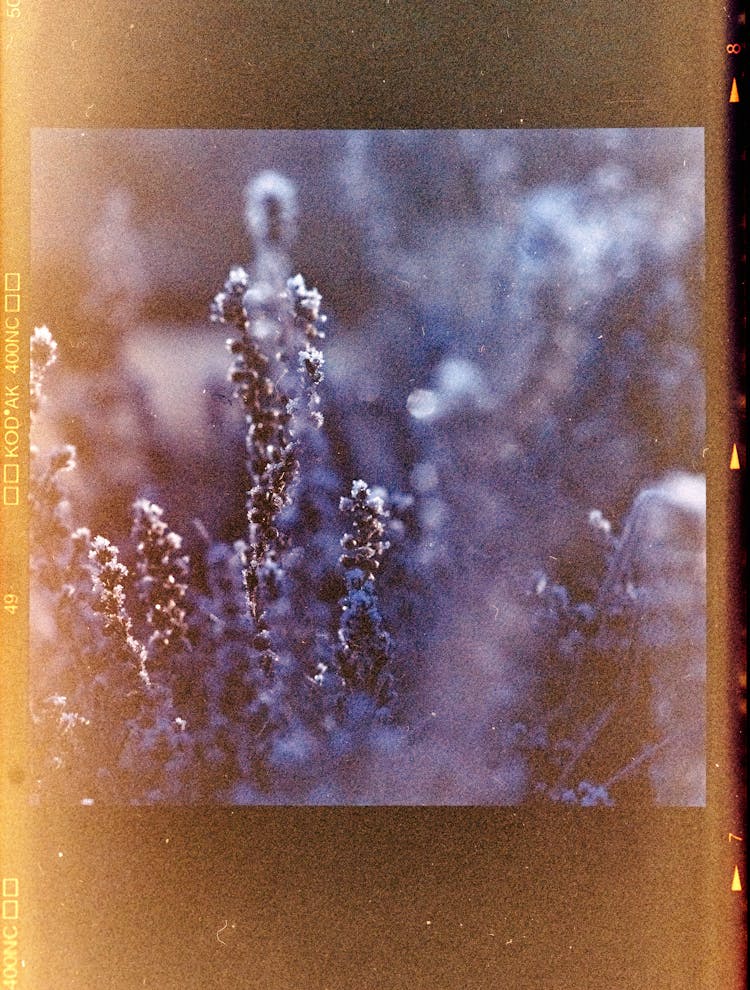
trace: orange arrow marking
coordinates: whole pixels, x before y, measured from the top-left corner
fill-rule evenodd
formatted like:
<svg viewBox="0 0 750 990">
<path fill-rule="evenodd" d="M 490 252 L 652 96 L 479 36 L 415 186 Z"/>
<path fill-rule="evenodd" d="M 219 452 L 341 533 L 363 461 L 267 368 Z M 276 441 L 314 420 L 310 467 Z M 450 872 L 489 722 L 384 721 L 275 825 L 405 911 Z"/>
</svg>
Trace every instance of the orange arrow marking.
<svg viewBox="0 0 750 990">
<path fill-rule="evenodd" d="M 729 99 L 729 103 L 738 103 L 740 102 L 736 78 L 733 78 L 732 83 Z"/>
<path fill-rule="evenodd" d="M 740 465 L 736 442 L 734 443 L 730 460 L 730 464 L 729 466 L 731 470 L 740 470 Z"/>
<path fill-rule="evenodd" d="M 731 887 L 732 892 L 738 892 L 742 890 L 742 887 L 739 874 L 738 866 L 735 866 L 734 871 Z"/>
</svg>

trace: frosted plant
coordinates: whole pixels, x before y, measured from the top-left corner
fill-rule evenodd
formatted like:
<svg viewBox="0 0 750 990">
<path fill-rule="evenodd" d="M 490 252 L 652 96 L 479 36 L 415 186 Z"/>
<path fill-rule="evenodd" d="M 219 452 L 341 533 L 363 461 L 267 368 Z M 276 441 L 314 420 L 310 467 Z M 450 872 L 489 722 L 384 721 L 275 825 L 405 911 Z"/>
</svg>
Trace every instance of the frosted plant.
<svg viewBox="0 0 750 990">
<path fill-rule="evenodd" d="M 58 587 L 66 562 L 70 528 L 68 520 L 69 507 L 63 493 L 61 475 L 73 470 L 76 464 L 76 451 L 71 445 L 63 445 L 44 458 L 33 448 L 30 476 L 29 493 L 31 516 L 31 524 L 34 546 L 31 558 L 32 566 L 47 586 L 53 588 Z"/>
<path fill-rule="evenodd" d="M 69 521 L 69 506 L 64 494 L 63 474 L 75 470 L 77 459 L 76 448 L 66 443 L 43 455 L 32 442 L 30 449 L 29 495 L 32 569 L 51 590 L 60 586 L 70 553 L 71 527 Z M 30 407 L 32 427 L 43 402 L 43 383 L 47 371 L 57 359 L 57 343 L 47 326 L 34 328 L 30 345 Z"/>
<path fill-rule="evenodd" d="M 181 553 L 182 543 L 181 537 L 170 530 L 163 518 L 163 509 L 146 499 L 140 499 L 135 502 L 132 536 L 136 543 L 137 557 L 136 571 L 139 596 L 147 606 L 146 618 L 151 631 L 149 649 L 153 659 L 158 654 L 164 654 L 186 645 L 187 628 L 185 606 L 185 597 L 187 589 L 188 558 Z"/>
<path fill-rule="evenodd" d="M 71 530 L 70 508 L 64 493 L 64 475 L 76 468 L 76 450 L 65 444 L 48 454 L 41 454 L 33 444 L 30 450 L 29 499 L 31 580 L 30 585 L 31 629 L 32 643 L 45 664 L 59 670 L 55 693 L 48 694 L 49 680 L 34 685 L 35 691 L 31 699 L 31 719 L 34 726 L 34 779 L 38 797 L 69 799 L 82 796 L 85 789 L 91 787 L 91 766 L 87 759 L 91 722 L 80 710 L 85 706 L 76 674 L 76 658 L 83 658 L 84 665 L 96 652 L 98 636 L 92 625 L 93 615 L 89 607 L 92 596 L 88 554 L 90 534 L 87 530 Z M 41 406 L 44 374 L 56 359 L 57 345 L 48 327 L 35 328 L 31 341 L 30 384 L 30 408 L 33 421 Z M 38 628 L 41 613 L 50 617 L 42 625 L 46 635 Z"/>
<path fill-rule="evenodd" d="M 545 682 L 544 714 L 527 740 L 536 749 L 537 793 L 563 803 L 610 804 L 609 783 L 595 784 L 581 773 L 611 776 L 612 761 L 619 765 L 628 758 L 632 733 L 622 734 L 623 714 L 640 705 L 643 688 L 643 671 L 633 660 L 631 645 L 636 616 L 631 587 L 618 580 L 620 542 L 612 533 L 611 523 L 596 509 L 589 514 L 589 525 L 607 557 L 605 573 L 593 601 L 576 601 L 566 588 L 539 574 L 534 590 L 541 609 L 538 617 L 548 636 L 549 656 L 544 672 Z"/>
<path fill-rule="evenodd" d="M 298 365 L 307 402 L 307 408 L 311 422 L 318 429 L 323 426 L 323 416 L 319 411 L 320 399 L 318 388 L 323 380 L 324 355 L 315 343 L 323 340 L 325 335 L 319 326 L 326 319 L 320 315 L 321 296 L 317 289 L 308 289 L 302 276 L 298 275 L 287 282 L 287 288 L 293 299 L 295 310 L 295 320 L 303 330 L 305 341 L 304 348 L 298 351 Z"/>
<path fill-rule="evenodd" d="M 257 651 L 253 646 L 254 630 L 246 605 L 243 583 L 245 545 L 240 541 L 233 547 L 213 542 L 207 553 L 208 596 L 200 605 L 205 620 L 197 649 L 206 656 L 201 669 L 200 691 L 194 709 L 199 757 L 209 796 L 213 800 L 228 800 L 229 791 L 238 781 L 242 780 L 246 801 L 256 803 L 269 785 L 266 763 L 271 739 L 283 718 L 278 702 L 278 684 L 271 683 L 259 665 Z"/>
<path fill-rule="evenodd" d="M 237 335 L 229 340 L 227 345 L 234 358 L 229 377 L 235 385 L 235 394 L 242 404 L 246 423 L 246 440 L 248 479 L 247 501 L 248 537 L 243 570 L 248 609 L 256 630 L 255 645 L 261 656 L 262 665 L 269 675 L 279 658 L 272 648 L 266 615 L 267 601 L 275 596 L 278 562 L 284 541 L 275 523 L 282 508 L 290 502 L 290 488 L 298 469 L 294 440 L 291 430 L 291 398 L 274 383 L 277 379 L 272 373 L 272 360 L 261 351 L 244 300 L 248 287 L 248 276 L 243 269 L 233 269 L 222 292 L 216 298 L 213 311 L 214 319 L 231 326 Z"/>
<path fill-rule="evenodd" d="M 38 786 L 41 781 L 44 795 L 48 799 L 53 796 L 59 800 L 69 798 L 71 793 L 83 797 L 91 783 L 87 770 L 86 747 L 86 731 L 91 721 L 72 709 L 66 696 L 55 694 L 44 699 L 33 707 L 32 722 L 34 729 L 34 775 Z"/>
<path fill-rule="evenodd" d="M 619 536 L 598 509 L 589 513 L 589 524 L 606 554 L 607 564 L 595 598 L 589 602 L 575 602 L 567 589 L 540 575 L 535 590 L 550 637 L 550 662 L 546 673 L 547 711 L 535 733 L 535 747 L 540 764 L 538 791 L 553 800 L 580 804 L 611 804 L 624 785 L 647 787 L 658 804 L 702 804 L 705 799 L 705 744 L 702 715 L 705 693 L 705 482 L 695 476 L 677 475 L 637 495 Z M 601 783 L 593 783 L 589 776 L 596 775 Z"/>
<path fill-rule="evenodd" d="M 353 482 L 350 497 L 341 498 L 340 509 L 350 516 L 352 531 L 345 534 L 341 541 L 343 551 L 340 562 L 345 574 L 346 594 L 341 603 L 342 607 L 339 642 L 334 655 L 334 669 L 347 693 L 360 692 L 369 696 L 381 711 L 392 707 L 396 698 L 391 664 L 392 644 L 379 610 L 375 586 L 375 579 L 383 554 L 389 545 L 385 538 L 385 522 L 388 516 L 382 497 L 372 493 L 363 480 Z"/>
<path fill-rule="evenodd" d="M 286 541 L 279 527 L 280 512 L 292 503 L 292 489 L 299 472 L 299 444 L 304 428 L 298 413 L 301 396 L 305 397 L 309 418 L 315 427 L 322 426 L 317 388 L 322 380 L 323 355 L 314 343 L 322 339 L 319 292 L 307 288 L 301 274 L 288 280 L 282 290 L 252 281 L 243 267 L 232 268 L 223 289 L 214 300 L 211 311 L 213 320 L 228 326 L 235 332 L 226 345 L 235 358 L 229 372 L 245 416 L 248 484 L 247 499 L 248 534 L 243 572 L 249 613 L 255 628 L 253 643 L 260 656 L 260 664 L 269 677 L 280 662 L 278 651 L 274 648 L 267 613 L 269 605 L 280 596 L 283 577 L 282 558 Z M 260 194 L 255 183 L 251 185 L 249 219 L 259 257 L 285 239 L 283 196 L 271 195 L 264 184 Z M 296 357 L 296 370 L 291 367 L 293 353 Z"/>
<path fill-rule="evenodd" d="M 134 673 L 143 685 L 150 686 L 150 680 L 146 667 L 147 653 L 145 647 L 134 638 L 131 631 L 132 623 L 126 612 L 124 582 L 129 570 L 118 560 L 118 550 L 105 537 L 97 536 L 92 542 L 89 557 L 93 565 L 93 584 L 97 603 L 94 608 L 103 615 L 103 628 L 105 635 L 111 636 L 118 659 L 123 660 L 122 673 L 130 681 Z M 137 682 L 133 681 L 131 687 L 135 687 Z"/>
<path fill-rule="evenodd" d="M 126 609 L 124 582 L 128 574 L 127 568 L 119 561 L 118 550 L 104 537 L 98 536 L 92 541 L 89 556 L 92 566 L 94 610 L 102 615 L 104 634 L 110 645 L 105 661 L 92 683 L 92 722 L 96 723 L 97 735 L 104 751 L 111 750 L 111 761 L 108 767 L 115 793 L 107 796 L 133 803 L 185 798 L 183 775 L 190 771 L 190 738 L 186 733 L 186 722 L 174 711 L 171 694 L 166 686 L 153 682 L 149 674 L 147 649 L 133 634 L 131 620 Z"/>
<path fill-rule="evenodd" d="M 46 611 L 47 636 L 31 627 L 39 653 L 54 667 L 60 690 L 32 700 L 32 720 L 35 726 L 35 776 L 41 797 L 79 800 L 133 802 L 186 798 L 190 792 L 188 777 L 191 743 L 184 720 L 175 712 L 169 687 L 152 682 L 148 669 L 148 648 L 137 638 L 126 600 L 127 567 L 119 561 L 118 549 L 101 535 L 92 539 L 88 528 L 72 529 L 60 475 L 75 469 L 75 449 L 66 444 L 45 457 L 32 449 L 30 500 L 32 559 L 32 606 L 35 617 Z M 184 616 L 178 604 L 167 609 L 168 587 L 180 602 L 185 586 L 173 588 L 168 571 L 183 576 L 174 535 L 165 530 L 158 507 L 145 502 L 136 505 L 138 535 L 142 537 L 139 565 L 139 586 L 152 605 L 150 645 L 156 654 Z M 43 374 L 56 357 L 56 344 L 47 328 L 36 328 L 31 343 L 31 407 L 36 412 L 40 407 Z M 159 604 L 168 621 L 159 623 Z"/>
</svg>

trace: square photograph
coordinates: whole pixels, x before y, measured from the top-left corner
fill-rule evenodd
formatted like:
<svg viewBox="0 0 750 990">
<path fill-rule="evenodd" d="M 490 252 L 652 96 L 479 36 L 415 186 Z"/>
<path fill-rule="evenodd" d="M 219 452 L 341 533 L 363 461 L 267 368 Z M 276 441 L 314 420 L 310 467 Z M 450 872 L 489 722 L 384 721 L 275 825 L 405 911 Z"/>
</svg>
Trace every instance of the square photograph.
<svg viewBox="0 0 750 990">
<path fill-rule="evenodd" d="M 31 600 L 29 680 L 34 762 L 31 802 L 43 805 L 453 805 L 704 806 L 706 798 L 706 568 L 704 286 L 704 134 L 700 128 L 603 130 L 269 131 L 35 129 L 31 138 L 32 275 L 30 532 Z"/>
</svg>

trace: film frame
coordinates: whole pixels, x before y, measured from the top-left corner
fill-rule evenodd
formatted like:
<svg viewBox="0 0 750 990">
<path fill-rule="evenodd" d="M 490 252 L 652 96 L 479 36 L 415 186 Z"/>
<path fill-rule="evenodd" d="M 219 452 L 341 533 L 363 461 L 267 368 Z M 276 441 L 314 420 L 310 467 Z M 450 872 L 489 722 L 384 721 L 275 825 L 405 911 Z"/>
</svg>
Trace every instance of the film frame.
<svg viewBox="0 0 750 990">
<path fill-rule="evenodd" d="M 90 21 L 62 7 L 41 12 L 16 4 L 26 27 L 12 34 L 15 54 L 6 61 L 4 232 L 5 271 L 26 285 L 29 139 L 31 127 L 343 127 L 368 128 L 693 126 L 705 128 L 707 189 L 706 335 L 708 340 L 709 492 L 709 722 L 708 795 L 706 808 L 550 814 L 519 808 L 305 808 L 201 809 L 200 823 L 190 809 L 31 810 L 21 801 L 23 766 L 11 761 L 7 778 L 8 846 L 18 857 L 19 898 L 10 883 L 7 898 L 34 939 L 54 921 L 63 935 L 46 963 L 72 949 L 77 960 L 66 977 L 83 985 L 107 967 L 115 974 L 138 945 L 138 980 L 199 986 L 265 955 L 258 980 L 291 987 L 310 966 L 320 985 L 352 985 L 356 965 L 370 965 L 378 984 L 480 981 L 479 959 L 494 978 L 529 986 L 608 985 L 637 985 L 732 985 L 738 971 L 744 907 L 731 891 L 734 865 L 742 870 L 740 752 L 730 706 L 741 635 L 739 480 L 745 460 L 733 398 L 739 389 L 733 247 L 726 231 L 733 195 L 726 139 L 731 130 L 731 84 L 740 74 L 726 63 L 733 25 L 670 4 L 633 30 L 632 12 L 604 13 L 594 4 L 578 8 L 569 19 L 518 12 L 492 17 L 477 4 L 467 12 L 447 7 L 441 17 L 419 5 L 370 18 L 358 9 L 343 17 L 322 7 L 305 20 L 305 34 L 322 40 L 318 59 L 289 42 L 294 16 L 282 6 L 260 12 L 252 61 L 227 52 L 227 40 L 239 32 L 236 9 L 218 5 L 184 45 L 176 24 L 149 12 L 108 11 Z M 4 714 L 26 709 L 27 685 L 15 659 L 26 655 L 20 611 L 2 616 L 16 652 L 3 697 Z M 518 931 L 544 931 L 546 940 L 514 957 L 497 951 L 493 924 L 511 916 Z M 23 575 L 28 553 L 23 529 L 4 517 L 3 572 Z M 308 919 L 323 904 L 323 914 L 346 916 L 331 957 L 316 952 L 325 927 Z M 25 729 L 17 714 L 5 719 L 4 754 L 26 752 Z M 246 925 L 250 915 L 261 925 L 222 956 L 221 925 Z M 179 939 L 196 931 L 200 960 L 188 973 L 179 957 Z M 489 941 L 459 942 L 461 911 Z M 427 70 L 416 78 L 405 69 L 408 51 L 422 52 Z M 285 952 L 277 918 L 270 905 L 299 932 Z M 440 904 L 444 915 L 442 940 L 425 923 Z M 406 891 L 426 879 L 427 893 L 410 901 L 398 877 L 407 877 Z M 266 839 L 262 854 L 246 850 L 247 838 L 260 832 Z M 144 946 L 139 918 L 146 914 L 153 928 Z M 732 445 L 737 443 L 740 472 L 729 474 Z M 87 894 L 69 903 L 73 877 Z M 235 874 L 255 877 L 248 895 Z M 104 949 L 108 923 L 120 932 Z M 134 970 L 119 986 L 139 986 Z M 264 932 L 274 932 L 278 945 L 264 944 Z M 11 277 L 5 295 L 17 294 Z"/>
</svg>

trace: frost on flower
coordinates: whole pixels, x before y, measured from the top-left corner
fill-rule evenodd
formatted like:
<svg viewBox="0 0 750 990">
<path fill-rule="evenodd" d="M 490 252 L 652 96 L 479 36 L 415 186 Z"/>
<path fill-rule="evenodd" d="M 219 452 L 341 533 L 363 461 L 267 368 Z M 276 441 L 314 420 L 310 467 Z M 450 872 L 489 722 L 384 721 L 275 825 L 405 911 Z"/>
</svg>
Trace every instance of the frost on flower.
<svg viewBox="0 0 750 990">
<path fill-rule="evenodd" d="M 385 537 L 385 524 L 388 514 L 382 497 L 371 492 L 365 481 L 357 480 L 352 485 L 350 497 L 341 498 L 341 511 L 349 515 L 352 529 L 342 537 L 340 563 L 344 570 L 347 592 L 341 602 L 342 612 L 334 668 L 347 692 L 362 693 L 373 699 L 378 709 L 388 709 L 396 701 L 392 670 L 392 643 L 379 610 L 374 580 L 383 555 L 389 544 Z"/>
</svg>

